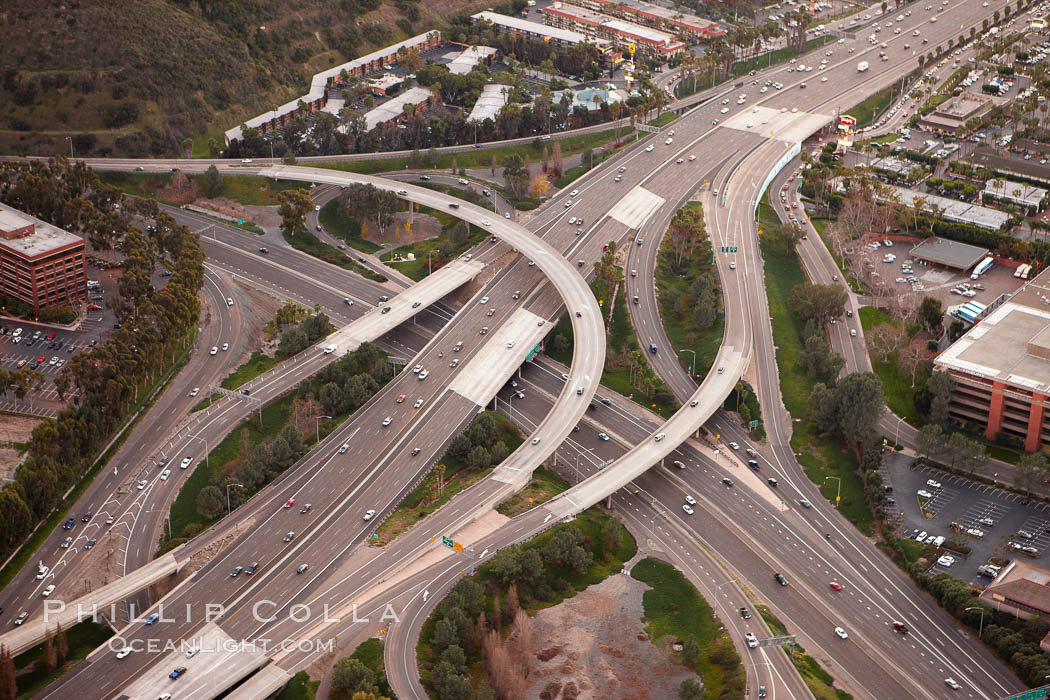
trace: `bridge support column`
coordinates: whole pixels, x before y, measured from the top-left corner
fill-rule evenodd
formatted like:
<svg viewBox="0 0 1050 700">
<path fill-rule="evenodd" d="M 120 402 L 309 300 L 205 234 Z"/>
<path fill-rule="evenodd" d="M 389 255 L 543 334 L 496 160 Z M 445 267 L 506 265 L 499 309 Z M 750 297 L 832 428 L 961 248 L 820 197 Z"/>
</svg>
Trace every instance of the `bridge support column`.
<svg viewBox="0 0 1050 700">
<path fill-rule="evenodd" d="M 606 497 L 605 502 L 605 507 L 610 510 L 613 508 L 612 501 L 612 494 L 610 494 Z"/>
</svg>

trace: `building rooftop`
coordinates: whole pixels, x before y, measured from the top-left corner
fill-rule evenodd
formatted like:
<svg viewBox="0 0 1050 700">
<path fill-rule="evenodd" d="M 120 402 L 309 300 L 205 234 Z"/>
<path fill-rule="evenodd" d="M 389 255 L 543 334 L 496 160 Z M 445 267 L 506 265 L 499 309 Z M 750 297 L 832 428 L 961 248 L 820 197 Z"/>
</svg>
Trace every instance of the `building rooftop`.
<svg viewBox="0 0 1050 700">
<path fill-rule="evenodd" d="M 30 235 L 19 238 L 9 239 L 0 237 L 0 246 L 7 248 L 26 258 L 34 259 L 52 252 L 84 241 L 81 236 L 69 232 L 3 204 L 0 204 L 0 230 L 12 231 L 32 225 L 35 229 Z"/>
<path fill-rule="evenodd" d="M 625 102 L 629 95 L 626 91 L 621 89 L 599 88 L 590 87 L 576 90 L 570 89 L 552 92 L 552 103 L 560 103 L 564 96 L 568 96 L 571 100 L 570 110 L 580 105 L 589 111 L 599 109 L 602 103 L 610 105 L 617 102 Z M 599 102 L 595 102 L 596 96 Z"/>
<path fill-rule="evenodd" d="M 910 254 L 915 257 L 956 269 L 965 270 L 970 269 L 988 255 L 989 249 L 941 238 L 932 237 L 918 244 L 911 249 Z"/>
<path fill-rule="evenodd" d="M 483 11 L 472 15 L 472 19 L 485 21 L 505 27 L 523 33 L 539 35 L 569 44 L 592 43 L 600 46 L 608 42 L 593 39 L 584 34 L 577 32 L 548 26 L 517 17 L 510 16 L 488 11 Z"/>
<path fill-rule="evenodd" d="M 313 76 L 310 88 L 307 93 L 272 110 L 244 122 L 244 127 L 257 128 L 278 117 L 297 112 L 300 102 L 312 103 L 323 98 L 329 79 L 333 79 L 344 70 L 351 71 L 356 68 L 395 54 L 402 48 L 411 48 L 424 43 L 430 38 L 433 32 L 426 32 L 326 70 Z M 242 133 L 241 126 L 239 125 L 225 132 L 226 142 L 241 138 Z"/>
<path fill-rule="evenodd" d="M 1002 569 L 994 581 L 987 586 L 980 596 L 983 600 L 994 604 L 996 600 L 1013 601 L 1041 611 L 1044 617 L 1050 614 L 1050 572 L 1020 560 L 1014 559 Z"/>
<path fill-rule="evenodd" d="M 976 150 L 971 156 L 970 161 L 977 166 L 983 166 L 1006 173 L 1013 173 L 1044 182 L 1050 183 L 1050 164 L 1044 165 L 1035 160 L 1026 161 L 1019 158 L 1003 156 L 996 153 L 990 147 L 983 147 Z"/>
<path fill-rule="evenodd" d="M 542 10 L 547 14 L 559 14 L 575 20 L 596 26 L 603 26 L 619 34 L 638 38 L 649 43 L 664 45 L 681 44 L 675 35 L 590 10 L 582 7 L 557 2 Z"/>
<path fill-rule="evenodd" d="M 392 120 L 404 113 L 404 106 L 420 104 L 431 98 L 433 94 L 429 88 L 416 86 L 402 92 L 386 102 L 365 113 L 364 118 L 367 130 L 371 130 L 379 124 Z"/>
<path fill-rule="evenodd" d="M 910 207 L 916 199 L 920 197 L 924 199 L 926 203 L 924 209 L 928 211 L 930 206 L 935 206 L 940 216 L 945 220 L 971 224 L 990 230 L 999 230 L 1009 222 L 1010 215 L 991 208 L 983 207 L 928 193 L 893 186 L 889 188 L 896 196 L 896 200 L 900 203 Z"/>
<path fill-rule="evenodd" d="M 508 96 L 513 87 L 508 85 L 488 83 L 484 86 L 481 94 L 475 103 L 470 114 L 467 119 L 468 122 L 480 122 L 486 119 L 495 119 L 499 112 L 507 103 Z"/>
<path fill-rule="evenodd" d="M 945 369 L 954 369 L 1041 393 L 1050 393 L 1050 330 L 1050 268 L 1026 284 L 1004 303 L 992 311 L 967 333 L 936 358 L 936 364 Z"/>
<path fill-rule="evenodd" d="M 991 97 L 974 93 L 964 92 L 959 96 L 947 101 L 938 107 L 933 114 L 937 116 L 948 117 L 965 121 L 972 115 L 993 102 Z"/>
<path fill-rule="evenodd" d="M 470 46 L 454 57 L 446 66 L 450 72 L 464 75 L 470 73 L 477 64 L 483 60 L 486 60 L 497 53 L 497 49 L 486 46 Z"/>
<path fill-rule="evenodd" d="M 1038 208 L 1047 195 L 1048 191 L 1028 184 L 993 178 L 987 181 L 984 193 L 1001 199 L 1005 199 L 1026 206 Z"/>
<path fill-rule="evenodd" d="M 713 35 L 724 34 L 725 30 L 721 29 L 718 23 L 689 14 L 644 2 L 637 0 L 602 0 L 602 4 L 610 5 L 615 4 L 621 4 L 630 8 L 639 14 L 662 19 L 666 21 L 700 31 L 704 31 Z"/>
</svg>

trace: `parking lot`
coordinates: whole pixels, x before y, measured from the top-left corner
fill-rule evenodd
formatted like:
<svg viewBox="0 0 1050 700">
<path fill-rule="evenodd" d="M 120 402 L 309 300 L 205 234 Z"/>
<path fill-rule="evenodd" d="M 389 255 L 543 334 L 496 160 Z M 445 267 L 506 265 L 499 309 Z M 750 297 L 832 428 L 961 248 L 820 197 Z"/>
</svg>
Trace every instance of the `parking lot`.
<svg viewBox="0 0 1050 700">
<path fill-rule="evenodd" d="M 952 541 L 963 542 L 971 548 L 969 554 L 952 552 L 955 562 L 948 566 L 932 565 L 931 572 L 945 571 L 961 579 L 987 584 L 990 579 L 979 574 L 977 569 L 994 557 L 1005 561 L 1021 555 L 1042 566 L 1050 566 L 1050 506 L 997 488 L 927 467 L 911 468 L 912 458 L 901 454 L 892 454 L 884 460 L 883 477 L 892 490 L 889 494 L 897 503 L 890 508 L 901 514 L 900 529 L 905 537 L 918 531 L 927 533 L 927 538 L 945 535 L 947 547 Z M 919 490 L 929 491 L 933 497 L 927 500 L 916 495 Z M 930 486 L 929 481 L 937 483 L 939 487 Z"/>
</svg>

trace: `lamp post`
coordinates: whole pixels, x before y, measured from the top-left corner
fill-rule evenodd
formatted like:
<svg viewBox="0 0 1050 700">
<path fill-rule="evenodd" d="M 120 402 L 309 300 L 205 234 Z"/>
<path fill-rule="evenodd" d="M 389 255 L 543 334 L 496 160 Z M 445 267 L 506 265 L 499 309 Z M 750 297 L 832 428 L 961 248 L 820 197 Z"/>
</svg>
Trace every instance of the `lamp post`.
<svg viewBox="0 0 1050 700">
<path fill-rule="evenodd" d="M 323 419 L 332 419 L 332 417 L 325 415 L 315 417 L 315 442 L 319 442 L 319 421 Z"/>
<path fill-rule="evenodd" d="M 838 508 L 840 500 L 841 486 L 841 478 L 833 476 L 827 476 L 824 481 L 826 482 L 829 479 L 835 479 L 837 482 L 836 504 L 836 508 Z"/>
<path fill-rule="evenodd" d="M 730 579 L 716 586 L 716 596 L 715 598 L 716 602 L 716 606 L 720 605 L 720 601 L 718 599 L 718 594 L 721 588 L 726 585 L 731 583 L 735 583 L 737 579 Z"/>
<path fill-rule="evenodd" d="M 576 466 L 575 466 L 577 478 L 577 484 L 582 480 L 580 474 L 579 467 L 580 455 L 588 453 L 593 453 L 594 447 L 578 452 L 576 458 Z"/>
<path fill-rule="evenodd" d="M 428 275 L 432 274 L 432 257 L 433 251 L 432 249 L 428 251 Z"/>
<path fill-rule="evenodd" d="M 226 492 L 228 504 L 228 513 L 232 512 L 230 496 L 230 487 L 233 486 L 244 488 L 242 484 L 233 482 L 226 485 Z"/>
<path fill-rule="evenodd" d="M 186 437 L 193 439 L 201 440 L 205 444 L 206 458 L 206 466 L 210 469 L 210 452 L 208 446 L 207 440 L 199 436 L 190 434 Z"/>
<path fill-rule="evenodd" d="M 75 160 L 74 152 L 74 148 L 71 137 L 65 137 L 66 139 L 69 143 L 70 144 L 71 160 Z"/>
<path fill-rule="evenodd" d="M 979 640 L 983 635 L 983 619 L 986 608 L 978 606 L 971 607 L 965 608 L 965 611 L 976 610 L 974 609 L 981 611 L 981 616 L 979 630 Z"/>
<path fill-rule="evenodd" d="M 695 366 L 696 358 L 695 351 L 690 349 L 681 349 L 677 351 L 680 353 L 688 352 L 692 354 L 692 362 L 689 367 L 689 372 L 691 376 Z"/>
<path fill-rule="evenodd" d="M 901 424 L 903 421 L 902 417 L 898 417 L 898 421 L 895 432 L 895 445 L 899 445 L 899 431 Z"/>
</svg>

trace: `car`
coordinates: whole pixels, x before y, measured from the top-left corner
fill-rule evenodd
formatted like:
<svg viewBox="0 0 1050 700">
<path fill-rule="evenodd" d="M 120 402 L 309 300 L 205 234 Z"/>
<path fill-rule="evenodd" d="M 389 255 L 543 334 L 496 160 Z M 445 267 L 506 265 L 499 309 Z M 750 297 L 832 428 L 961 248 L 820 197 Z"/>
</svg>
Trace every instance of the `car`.
<svg viewBox="0 0 1050 700">
<path fill-rule="evenodd" d="M 137 490 L 143 490 L 146 486 L 148 482 L 144 478 L 137 483 Z"/>
<path fill-rule="evenodd" d="M 65 529 L 72 529 L 72 528 L 75 524 L 75 519 L 73 518 L 69 518 L 64 522 L 63 527 Z"/>
<path fill-rule="evenodd" d="M 959 690 L 962 686 L 952 678 L 948 677 L 944 681 L 946 685 L 954 690 Z"/>
<path fill-rule="evenodd" d="M 854 329 L 850 329 L 850 331 L 849 332 L 851 337 L 856 337 L 857 335 L 857 331 Z"/>
<path fill-rule="evenodd" d="M 604 441 L 609 441 L 610 437 L 604 432 L 600 432 L 598 435 L 599 438 Z"/>
<path fill-rule="evenodd" d="M 296 574 L 301 574 L 307 571 L 309 565 L 307 564 L 301 564 L 296 570 Z"/>
<path fill-rule="evenodd" d="M 735 442 L 728 442 L 729 446 L 734 450 L 739 450 L 739 444 Z"/>
<path fill-rule="evenodd" d="M 718 374 L 723 374 L 724 372 L 724 366 L 720 367 L 719 367 L 717 371 Z"/>
<path fill-rule="evenodd" d="M 160 619 L 160 615 L 157 613 L 153 613 L 146 619 L 145 623 L 147 626 L 156 623 Z"/>
<path fill-rule="evenodd" d="M 210 355 L 215 356 L 218 352 L 218 348 L 217 346 L 213 346 L 210 351 Z"/>
<path fill-rule="evenodd" d="M 923 498 L 930 499 L 934 497 L 932 493 L 923 489 L 917 491 L 918 497 Z"/>
<path fill-rule="evenodd" d="M 422 371 L 423 367 L 421 364 L 417 364 L 417 365 L 413 367 L 412 371 L 414 374 L 418 374 L 421 370 Z"/>
<path fill-rule="evenodd" d="M 903 622 L 897 621 L 893 621 L 892 624 L 894 630 L 901 634 L 909 634 L 909 629 Z"/>
<path fill-rule="evenodd" d="M 429 375 L 429 371 L 425 369 L 424 369 L 419 372 L 418 377 L 419 381 L 425 380 L 428 375 Z"/>
<path fill-rule="evenodd" d="M 258 570 L 259 566 L 259 562 L 254 562 L 246 568 L 244 573 L 249 576 L 253 574 Z"/>
<path fill-rule="evenodd" d="M 746 632 L 745 637 L 746 641 L 749 648 L 756 648 L 758 645 L 758 641 L 754 634 L 750 632 Z"/>
<path fill-rule="evenodd" d="M 483 219 L 481 223 L 485 226 L 492 226 L 491 221 L 490 221 L 487 219 Z"/>
<path fill-rule="evenodd" d="M 289 542 L 294 538 L 295 534 L 293 531 L 289 531 L 284 537 L 282 541 L 286 543 Z"/>
<path fill-rule="evenodd" d="M 46 598 L 50 596 L 54 591 L 57 585 L 53 584 L 49 584 L 42 592 L 41 595 Z"/>
<path fill-rule="evenodd" d="M 926 485 L 934 489 L 938 489 L 941 488 L 942 484 L 935 480 L 931 479 L 926 481 Z"/>
<path fill-rule="evenodd" d="M 1018 530 L 1017 535 L 1027 540 L 1031 540 L 1034 539 L 1034 535 L 1026 530 Z"/>
<path fill-rule="evenodd" d="M 388 416 L 387 415 L 382 422 L 382 427 L 386 427 L 390 425 L 392 421 L 392 417 Z"/>
<path fill-rule="evenodd" d="M 848 635 L 847 631 L 841 627 L 836 627 L 834 631 L 837 636 L 842 639 L 847 639 Z"/>
<path fill-rule="evenodd" d="M 751 614 L 746 607 L 742 607 L 738 610 L 740 611 L 741 618 L 746 620 L 751 618 Z"/>
<path fill-rule="evenodd" d="M 19 626 L 24 623 L 25 620 L 28 616 L 28 612 L 22 611 L 14 621 L 14 626 Z"/>
<path fill-rule="evenodd" d="M 169 678 L 174 680 L 186 673 L 187 669 L 185 666 L 179 666 L 169 673 Z"/>
<path fill-rule="evenodd" d="M 367 521 L 372 519 L 376 512 L 374 509 L 368 509 L 370 510 L 366 511 L 363 517 L 363 520 Z"/>
<path fill-rule="evenodd" d="M 161 473 L 159 478 L 163 481 L 166 481 L 169 477 L 171 473 L 171 469 L 164 469 Z"/>
<path fill-rule="evenodd" d="M 197 654 L 200 650 L 200 648 L 196 646 L 191 646 L 186 652 L 186 657 L 191 658 Z"/>
<path fill-rule="evenodd" d="M 60 546 L 62 548 L 69 548 L 73 541 L 73 537 L 66 537 L 63 541 Z"/>
<path fill-rule="evenodd" d="M 654 146 L 651 144 L 644 149 L 646 152 L 650 152 L 654 150 Z"/>
<path fill-rule="evenodd" d="M 724 477 L 721 481 L 724 485 L 728 487 L 732 487 L 735 483 L 730 479 L 728 477 Z"/>
<path fill-rule="evenodd" d="M 954 557 L 948 555 L 944 555 L 937 559 L 937 564 L 943 567 L 947 568 L 952 566 L 955 561 Z"/>
<path fill-rule="evenodd" d="M 835 581 L 830 581 L 829 585 L 833 590 L 837 591 L 841 591 L 842 587 L 839 583 Z"/>
<path fill-rule="evenodd" d="M 654 441 L 658 442 L 664 439 L 665 435 L 664 433 L 659 433 L 654 436 Z"/>
<path fill-rule="evenodd" d="M 989 517 L 983 517 L 977 521 L 979 524 L 991 527 L 995 525 L 995 520 Z"/>
<path fill-rule="evenodd" d="M 349 447 L 349 443 L 345 443 L 339 447 L 338 452 L 339 454 L 343 454 L 347 451 Z"/>
<path fill-rule="evenodd" d="M 399 404 L 404 402 L 406 398 L 406 394 L 400 394 L 396 399 L 396 403 L 400 403 Z"/>
<path fill-rule="evenodd" d="M 774 578 L 777 583 L 782 586 L 787 586 L 788 584 L 787 579 L 780 573 L 775 573 Z"/>
<path fill-rule="evenodd" d="M 311 510 L 312 506 L 312 504 L 308 503 L 303 505 L 300 511 L 301 514 L 304 514 Z"/>
<path fill-rule="evenodd" d="M 125 646 L 116 653 L 116 658 L 121 659 L 125 658 L 132 653 L 133 649 L 129 646 Z"/>
<path fill-rule="evenodd" d="M 295 501 L 295 498 L 290 498 L 284 503 L 283 508 L 290 508 L 294 505 Z"/>
<path fill-rule="evenodd" d="M 233 577 L 238 577 L 240 573 L 244 570 L 244 567 L 240 566 L 236 566 L 232 571 L 230 575 L 231 579 Z"/>
<path fill-rule="evenodd" d="M 423 405 L 424 401 L 422 398 L 416 400 L 413 406 L 416 409 L 418 409 Z"/>
<path fill-rule="evenodd" d="M 690 401 L 690 407 L 696 407 L 698 404 L 698 400 L 694 399 Z"/>
<path fill-rule="evenodd" d="M 392 308 L 389 306 L 383 306 L 381 309 L 381 314 L 385 314 L 389 312 Z"/>
</svg>

